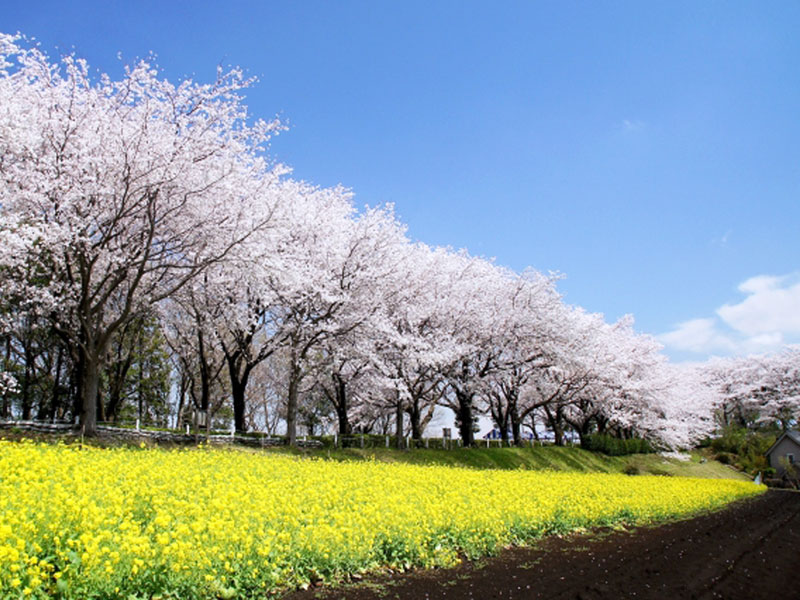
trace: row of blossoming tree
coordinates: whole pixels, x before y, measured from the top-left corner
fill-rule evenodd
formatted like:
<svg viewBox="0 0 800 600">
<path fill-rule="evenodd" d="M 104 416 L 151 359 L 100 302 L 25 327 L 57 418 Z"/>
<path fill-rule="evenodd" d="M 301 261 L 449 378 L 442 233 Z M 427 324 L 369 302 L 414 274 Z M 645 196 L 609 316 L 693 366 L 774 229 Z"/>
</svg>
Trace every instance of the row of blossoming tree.
<svg viewBox="0 0 800 600">
<path fill-rule="evenodd" d="M 635 333 L 630 317 L 609 325 L 601 316 L 564 304 L 556 289 L 556 277 L 529 270 L 519 274 L 470 254 L 411 242 L 389 207 L 355 210 L 350 193 L 342 188 L 320 188 L 292 179 L 287 168 L 268 159 L 264 146 L 283 126 L 249 117 L 241 93 L 252 83 L 239 70 L 219 71 L 213 83 L 167 82 L 148 60 L 128 66 L 119 80 L 91 72 L 86 62 L 69 54 L 55 61 L 19 35 L 0 35 L 0 334 L 3 344 L 0 417 L 78 418 L 86 435 L 95 433 L 98 421 L 116 420 L 134 405 L 140 418 L 183 420 L 192 409 L 231 417 L 237 431 L 284 425 L 290 443 L 296 443 L 298 427 L 330 414 L 341 434 L 386 430 L 390 422 L 399 434 L 420 438 L 438 406 L 453 409 L 463 444 L 472 446 L 477 415 L 489 415 L 503 436 L 519 443 L 525 426 L 536 434 L 538 421 L 562 444 L 564 431 L 646 437 L 668 447 L 686 446 L 713 428 L 712 414 L 732 392 L 722 390 L 722 366 L 694 368 L 669 365 L 653 338 Z M 797 416 L 796 390 L 788 414 Z"/>
</svg>

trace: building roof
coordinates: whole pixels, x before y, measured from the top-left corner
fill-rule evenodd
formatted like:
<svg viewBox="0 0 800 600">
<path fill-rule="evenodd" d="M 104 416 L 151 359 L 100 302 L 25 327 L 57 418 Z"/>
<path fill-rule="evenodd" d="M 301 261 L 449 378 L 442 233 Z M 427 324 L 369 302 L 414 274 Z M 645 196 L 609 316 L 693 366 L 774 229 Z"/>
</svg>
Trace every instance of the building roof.
<svg viewBox="0 0 800 600">
<path fill-rule="evenodd" d="M 787 430 L 781 435 L 771 447 L 767 450 L 765 454 L 769 455 L 772 451 L 783 439 L 787 437 L 800 447 L 800 432 L 792 430 Z"/>
</svg>

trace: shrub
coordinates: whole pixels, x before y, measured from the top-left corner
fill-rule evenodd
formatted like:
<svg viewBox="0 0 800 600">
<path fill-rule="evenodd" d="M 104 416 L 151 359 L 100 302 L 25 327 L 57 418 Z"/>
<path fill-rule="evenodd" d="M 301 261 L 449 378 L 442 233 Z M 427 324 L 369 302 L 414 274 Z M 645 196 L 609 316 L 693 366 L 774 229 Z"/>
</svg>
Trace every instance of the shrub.
<svg viewBox="0 0 800 600">
<path fill-rule="evenodd" d="M 662 468 L 656 467 L 652 467 L 648 469 L 649 474 L 659 476 L 673 476 L 673 474 L 666 470 Z"/>
<path fill-rule="evenodd" d="M 731 459 L 731 454 L 727 452 L 720 452 L 715 456 L 715 460 L 723 464 L 729 464 L 732 462 Z"/>
<path fill-rule="evenodd" d="M 627 475 L 639 475 L 640 471 L 639 467 L 633 464 L 629 464 L 623 469 L 623 473 Z"/>
<path fill-rule="evenodd" d="M 730 426 L 723 429 L 720 436 L 711 440 L 710 447 L 717 452 L 724 452 L 738 454 L 740 453 L 740 449 L 744 447 L 747 437 L 748 429 Z"/>
<path fill-rule="evenodd" d="M 778 437 L 774 430 L 766 430 L 754 431 L 734 426 L 730 426 L 722 429 L 720 435 L 712 440 L 710 444 L 711 449 L 717 452 L 716 459 L 724 464 L 734 464 L 743 470 L 751 474 L 763 471 L 769 467 L 765 454 Z"/>
<path fill-rule="evenodd" d="M 582 448 L 596 452 L 600 452 L 610 456 L 619 456 L 643 453 L 651 453 L 655 451 L 651 444 L 646 440 L 640 438 L 626 439 L 622 439 L 603 434 L 584 435 L 582 441 Z"/>
</svg>

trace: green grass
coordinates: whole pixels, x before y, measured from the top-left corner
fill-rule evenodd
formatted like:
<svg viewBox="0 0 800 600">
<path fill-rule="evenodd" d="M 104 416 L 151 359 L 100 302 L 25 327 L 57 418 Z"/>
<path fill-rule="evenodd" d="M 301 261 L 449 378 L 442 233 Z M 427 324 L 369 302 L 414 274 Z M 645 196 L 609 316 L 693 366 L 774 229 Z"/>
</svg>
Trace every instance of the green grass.
<svg viewBox="0 0 800 600">
<path fill-rule="evenodd" d="M 369 461 L 462 467 L 481 469 L 528 470 L 541 470 L 596 473 L 619 473 L 710 478 L 753 479 L 740 470 L 712 459 L 718 453 L 710 448 L 692 451 L 690 461 L 666 458 L 658 454 L 636 454 L 624 456 L 610 456 L 576 447 L 537 446 L 518 448 L 471 448 L 398 450 L 393 448 L 382 448 L 308 449 L 281 447 L 261 449 L 237 447 L 240 451 L 269 452 L 338 461 Z M 42 435 L 25 433 L 19 436 L 7 431 L 0 433 L 0 438 L 16 439 L 27 438 L 54 442 L 64 436 Z M 100 439 L 86 440 L 89 445 L 103 446 L 138 446 L 138 443 Z M 148 440 L 147 445 L 162 445 Z M 66 437 L 74 444 L 77 440 Z"/>
<path fill-rule="evenodd" d="M 574 447 L 543 446 L 531 448 L 484 448 L 441 450 L 418 449 L 404 451 L 383 448 L 363 449 L 358 448 L 307 450 L 276 448 L 268 451 L 341 461 L 366 461 L 467 467 L 472 468 L 513 470 L 517 469 L 583 472 L 617 473 L 634 472 L 657 475 L 712 478 L 748 479 L 747 475 L 711 459 L 707 451 L 693 451 L 689 461 L 666 458 L 658 454 L 640 454 L 612 457 Z"/>
</svg>

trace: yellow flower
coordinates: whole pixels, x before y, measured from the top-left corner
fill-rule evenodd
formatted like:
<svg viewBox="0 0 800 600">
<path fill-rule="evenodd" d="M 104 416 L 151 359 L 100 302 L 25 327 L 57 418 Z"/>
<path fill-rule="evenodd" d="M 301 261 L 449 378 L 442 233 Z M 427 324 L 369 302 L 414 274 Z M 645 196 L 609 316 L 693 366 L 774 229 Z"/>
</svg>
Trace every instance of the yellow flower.
<svg viewBox="0 0 800 600">
<path fill-rule="evenodd" d="M 193 589 L 202 597 L 251 596 L 303 583 L 300 573 L 316 571 L 319 575 L 374 567 L 380 564 L 454 565 L 460 554 L 478 555 L 512 543 L 525 543 L 548 531 L 565 531 L 624 522 L 647 522 L 714 508 L 765 489 L 742 481 L 523 471 L 492 471 L 377 463 L 340 463 L 216 449 L 190 450 L 73 449 L 67 445 L 54 446 L 0 442 L 0 596 L 19 597 L 23 578 L 38 596 L 48 593 L 47 585 L 59 586 L 60 594 L 134 588 L 143 595 L 159 596 L 155 581 L 171 589 Z"/>
</svg>

